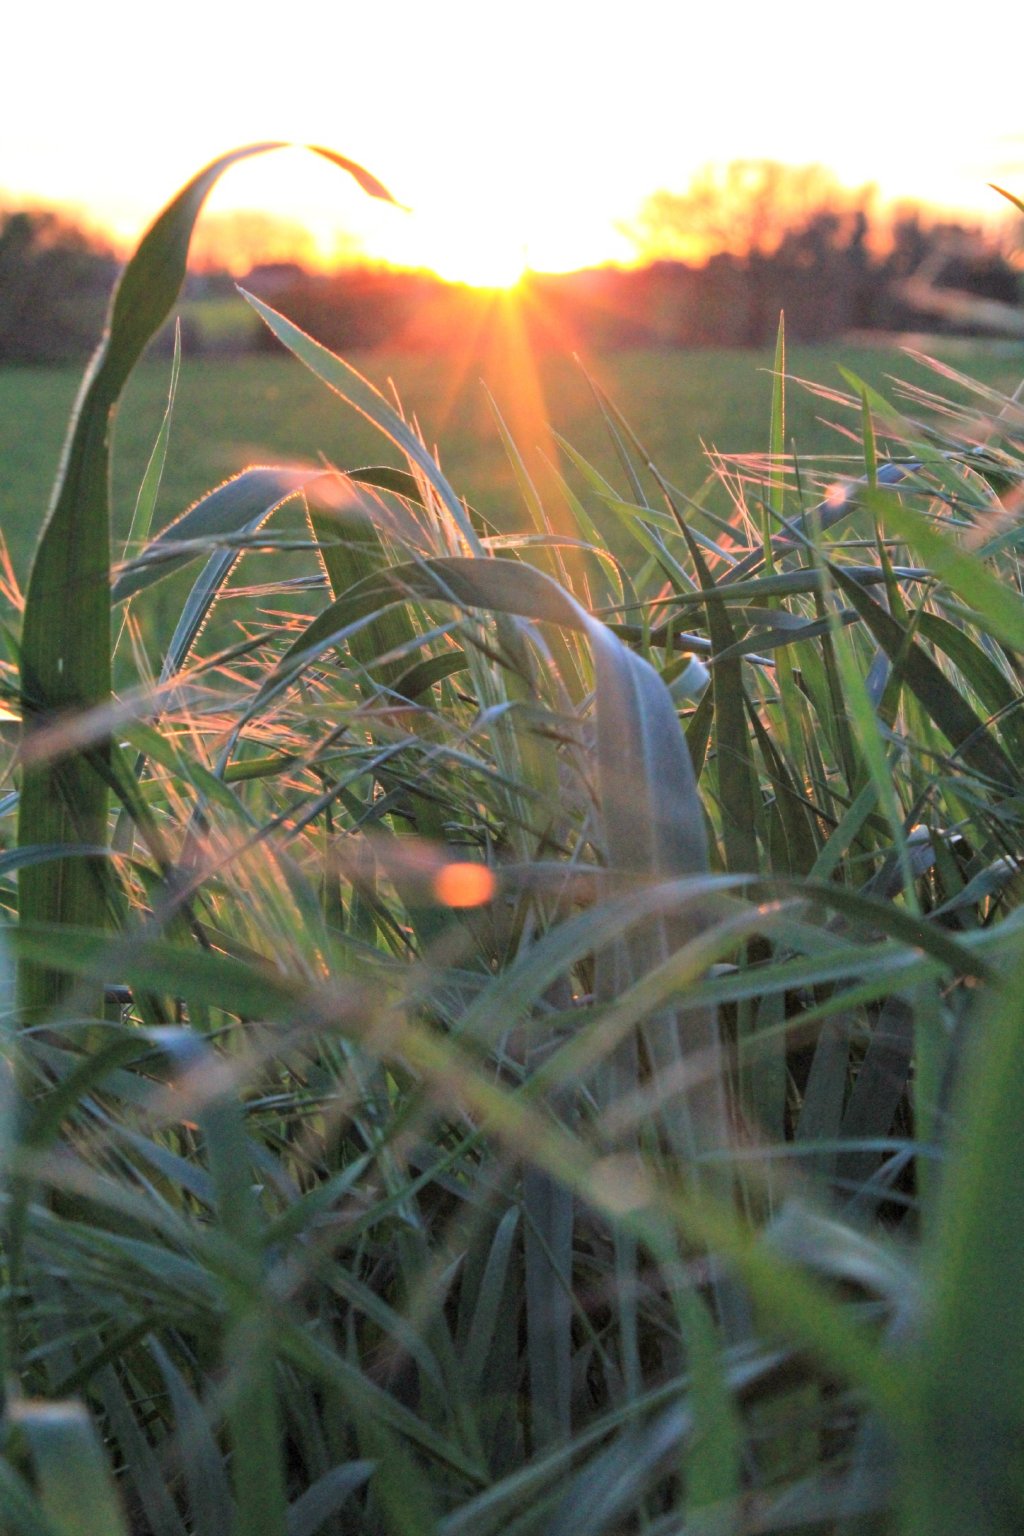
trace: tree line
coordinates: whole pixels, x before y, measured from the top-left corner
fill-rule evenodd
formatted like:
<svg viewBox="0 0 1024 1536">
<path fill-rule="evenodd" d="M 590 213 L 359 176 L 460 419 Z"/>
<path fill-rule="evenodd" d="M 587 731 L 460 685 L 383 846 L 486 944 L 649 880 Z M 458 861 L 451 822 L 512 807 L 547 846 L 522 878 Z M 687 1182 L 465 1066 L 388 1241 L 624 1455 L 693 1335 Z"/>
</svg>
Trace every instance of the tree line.
<svg viewBox="0 0 1024 1536">
<path fill-rule="evenodd" d="M 658 193 L 648 201 L 630 232 L 646 263 L 631 269 L 608 267 L 562 275 L 526 274 L 516 292 L 516 324 L 531 349 L 600 350 L 649 346 L 679 347 L 764 346 L 774 337 L 779 311 L 785 310 L 790 339 L 814 343 L 852 332 L 972 331 L 981 315 L 1009 314 L 1024 296 L 1012 246 L 913 208 L 881 219 L 868 192 L 846 193 L 817 168 L 791 169 L 755 161 L 698 177 L 685 194 Z M 326 275 L 281 261 L 254 267 L 245 282 L 304 328 L 335 349 L 450 350 L 488 341 L 508 320 L 508 306 L 496 295 L 444 282 L 428 273 L 350 265 Z M 0 362 L 56 363 L 84 357 L 97 339 L 118 263 L 109 247 L 54 211 L 0 211 Z M 216 350 L 219 344 L 194 323 L 185 329 L 185 344 L 195 351 Z M 225 273 L 200 279 L 208 291 L 231 291 Z M 244 343 L 257 348 L 275 345 L 267 333 L 254 328 Z M 959 304 L 956 295 L 986 300 L 986 305 Z"/>
<path fill-rule="evenodd" d="M 120 266 L 111 248 L 69 219 L 50 209 L 0 211 L 0 362 L 50 364 L 76 360 L 88 354 L 100 334 L 109 297 Z"/>
<path fill-rule="evenodd" d="M 896 226 L 891 250 L 873 257 L 856 225 L 847 236 L 824 214 L 769 253 L 716 253 L 699 266 L 667 258 L 633 269 L 604 268 L 562 275 L 526 274 L 516 290 L 517 322 L 534 350 L 610 350 L 634 347 L 763 347 L 774 338 L 780 309 L 786 312 L 788 336 L 795 342 L 823 342 L 847 333 L 921 330 L 970 334 L 979 327 L 967 311 L 942 313 L 912 298 L 904 288 L 932 247 L 937 235 L 913 216 Z M 506 322 L 502 297 L 448 284 L 422 273 L 355 270 L 329 276 L 299 274 L 286 284 L 269 283 L 263 291 L 290 318 L 334 349 L 360 350 L 381 347 L 420 351 L 461 349 L 469 336 L 481 342 Z M 1019 301 L 1019 275 L 1002 254 L 982 251 L 945 262 L 944 291 L 977 295 L 1011 307 Z M 269 332 L 258 343 L 273 350 Z M 259 292 L 261 274 L 255 273 L 252 285 Z"/>
</svg>

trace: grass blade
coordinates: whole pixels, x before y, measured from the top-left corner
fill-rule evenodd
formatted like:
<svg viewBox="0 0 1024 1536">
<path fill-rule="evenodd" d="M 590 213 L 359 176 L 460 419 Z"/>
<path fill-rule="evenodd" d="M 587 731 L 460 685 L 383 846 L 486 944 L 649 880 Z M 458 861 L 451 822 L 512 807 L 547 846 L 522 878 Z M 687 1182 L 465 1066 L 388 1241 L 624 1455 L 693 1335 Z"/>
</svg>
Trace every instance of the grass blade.
<svg viewBox="0 0 1024 1536">
<path fill-rule="evenodd" d="M 933 1301 L 911 1375 L 918 1407 L 915 1437 L 908 1444 L 905 1536 L 1008 1536 L 1019 1530 L 1024 1501 L 1024 1467 L 1019 1450 L 1024 1440 L 1024 1331 L 1020 1326 L 1020 1234 L 1024 1220 L 1024 1058 L 1020 1037 L 1020 1000 L 1024 983 L 1024 949 L 1018 939 L 1012 966 L 974 1022 L 961 1093 L 962 1112 L 942 1192 L 936 1235 L 927 1262 Z"/>
<path fill-rule="evenodd" d="M 103 1456 L 100 1440 L 83 1406 L 76 1403 L 43 1403 L 23 1402 L 12 1405 L 10 1419 L 25 1434 L 36 1473 L 42 1510 L 55 1536 L 127 1536 L 127 1528 Z"/>
<path fill-rule="evenodd" d="M 118 603 L 175 573 L 203 555 L 207 542 L 257 530 L 276 509 L 323 474 L 318 470 L 308 471 L 274 467 L 245 470 L 206 495 L 167 527 L 118 573 L 112 587 L 111 602 Z"/>
<path fill-rule="evenodd" d="M 239 290 L 272 332 L 304 365 L 394 442 L 423 475 L 447 511 L 469 549 L 480 553 L 480 544 L 465 509 L 420 439 L 377 390 L 352 367 L 271 308 L 244 290 Z"/>
<path fill-rule="evenodd" d="M 22 715 L 29 729 L 55 711 L 87 709 L 108 700 L 111 691 L 109 442 L 111 420 L 125 385 L 147 344 L 166 320 L 182 286 L 193 227 L 207 195 L 222 173 L 238 161 L 279 146 L 268 142 L 237 150 L 211 163 L 178 194 L 152 225 L 124 271 L 113 296 L 107 328 L 85 375 L 71 423 L 50 507 L 36 549 L 27 588 L 21 646 Z M 57 766 L 42 762 L 24 771 L 18 820 L 18 844 L 107 841 L 107 785 L 101 770 L 81 754 Z M 20 913 L 27 919 L 73 923 L 92 920 L 106 905 L 103 881 L 89 860 L 38 866 L 25 870 L 19 885 Z M 60 988 L 55 975 L 27 967 L 20 974 L 21 1005 L 31 1012 L 49 1003 Z M 352 163 L 325 152 L 353 174 L 373 196 L 388 196 L 385 189 Z"/>
</svg>

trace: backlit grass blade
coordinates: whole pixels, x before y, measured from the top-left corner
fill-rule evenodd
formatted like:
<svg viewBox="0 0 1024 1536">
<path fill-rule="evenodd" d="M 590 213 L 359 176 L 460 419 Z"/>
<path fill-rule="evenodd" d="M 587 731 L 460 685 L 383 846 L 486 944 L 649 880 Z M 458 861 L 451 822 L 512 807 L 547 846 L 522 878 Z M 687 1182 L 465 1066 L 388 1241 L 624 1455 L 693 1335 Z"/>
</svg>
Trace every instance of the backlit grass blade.
<svg viewBox="0 0 1024 1536">
<path fill-rule="evenodd" d="M 997 391 L 936 406 L 937 427 L 899 420 L 865 389 L 838 399 L 864 440 L 846 477 L 803 520 L 804 465 L 784 482 L 783 351 L 777 350 L 769 457 L 719 460 L 707 507 L 668 485 L 615 408 L 600 402 L 622 447 L 632 503 L 576 456 L 592 516 L 568 493 L 585 583 L 575 596 L 552 580 L 556 542 L 547 533 L 487 537 L 402 411 L 264 305 L 266 323 L 408 455 L 403 469 L 254 471 L 205 497 L 116 573 L 119 602 L 194 554 L 197 574 L 162 669 L 178 671 L 242 549 L 269 546 L 258 526 L 287 493 L 315 496 L 313 534 L 274 542 L 310 561 L 301 577 L 269 560 L 234 604 L 244 638 L 159 688 L 131 686 L 34 742 L 82 752 L 137 828 L 145 854 L 78 829 L 0 852 L 0 957 L 64 979 L 31 1030 L 0 983 L 0 1199 L 7 1281 L 0 1528 L 24 1536 L 63 1536 L 77 1509 L 43 1505 L 50 1474 L 72 1485 L 94 1531 L 119 1530 L 85 1458 L 41 1457 L 18 1413 L 56 1422 L 79 1393 L 134 1536 L 591 1536 L 734 1536 L 740 1529 L 1016 1536 L 1024 1488 L 1018 1465 L 1024 1352 L 1017 1341 L 1021 950 L 1019 656 L 1006 597 L 1019 605 L 1016 407 Z M 90 863 L 107 878 L 85 925 L 47 911 L 15 921 L 17 881 L 37 868 Z M 954 551 L 910 567 L 877 531 L 895 489 L 909 477 L 927 530 Z M 719 806 L 698 795 L 688 743 L 712 793 L 746 808 L 748 857 L 730 837 L 731 874 L 708 870 L 708 836 L 721 837 Z M 468 860 L 489 898 L 466 908 L 438 874 Z M 331 590 L 323 614 L 306 619 L 318 548 Z M 758 538 L 751 486 L 784 526 Z M 746 781 L 722 772 L 722 747 L 740 742 Z M 999 534 L 976 548 L 961 515 L 983 536 L 994 489 Z M 1002 608 L 961 557 L 1006 586 Z M 744 542 L 723 551 L 686 519 Z M 834 469 L 808 460 L 806 481 L 825 487 Z M 646 467 L 669 510 L 646 507 Z M 903 430 L 907 462 L 883 462 Z M 17 800 L 0 788 L 0 824 Z"/>
<path fill-rule="evenodd" d="M 714 696 L 714 731 L 719 805 L 722 821 L 726 868 L 732 873 L 756 873 L 759 865 L 756 831 L 759 815 L 760 794 L 750 750 L 744 686 L 740 658 L 733 655 L 722 661 L 719 654 L 734 651 L 736 636 L 725 605 L 717 593 L 716 585 L 697 543 L 684 528 L 702 592 L 706 593 L 707 622 L 715 659 L 711 677 Z"/>
<path fill-rule="evenodd" d="M 868 503 L 886 525 L 900 535 L 954 592 L 983 616 L 986 629 L 1004 644 L 1018 651 L 1024 650 L 1024 600 L 1014 586 L 990 570 L 978 555 L 955 544 L 938 525 L 898 499 L 876 495 L 868 498 Z"/>
<path fill-rule="evenodd" d="M 53 496 L 35 552 L 27 590 L 21 645 L 22 710 L 27 729 L 55 711 L 87 708 L 105 702 L 111 690 L 109 461 L 111 420 L 124 388 L 145 347 L 167 318 L 183 283 L 192 230 L 206 196 L 221 174 L 237 161 L 279 146 L 266 142 L 218 158 L 187 185 L 153 223 L 124 272 L 114 293 L 105 334 L 86 372 L 71 421 Z M 81 755 L 59 765 L 38 764 L 24 771 L 19 812 L 18 843 L 106 842 L 107 790 L 103 774 Z M 20 912 L 28 919 L 74 922 L 94 918 L 103 889 L 89 860 L 70 865 L 46 865 L 27 870 L 19 885 Z M 28 968 L 21 977 L 21 1003 L 30 1011 L 46 1004 L 56 992 L 54 977 Z M 373 196 L 388 196 L 384 188 L 353 162 L 340 161 Z"/>
<path fill-rule="evenodd" d="M 236 1507 L 231 1536 L 284 1536 L 286 1505 L 281 1426 L 275 1383 L 275 1346 L 268 1308 L 239 1293 L 238 1287 L 229 1287 L 227 1325 L 224 1352 L 227 1375 L 227 1419 L 232 1441 L 232 1478 Z M 242 1114 L 231 1084 L 226 1091 L 211 1097 L 197 1112 L 206 1143 L 221 1229 L 242 1255 L 255 1259 L 260 1251 L 260 1219 L 253 1184 L 253 1172 Z M 195 1038 L 182 1037 L 179 1053 L 186 1074 L 211 1073 L 217 1066 L 209 1050 Z"/>
<path fill-rule="evenodd" d="M 137 1420 L 136 1408 L 113 1366 L 108 1364 L 94 1374 L 93 1388 L 101 1405 L 111 1434 L 118 1445 L 122 1460 L 132 1467 L 133 1481 L 153 1536 L 188 1536 L 187 1528 L 167 1486 L 164 1469 Z"/>
<path fill-rule="evenodd" d="M 484 1075 L 454 1043 L 410 1018 L 392 1046 L 382 1037 L 378 1046 L 390 1060 L 402 1059 L 433 1087 L 481 1120 L 515 1156 L 525 1156 L 657 1252 L 664 1221 L 670 1221 L 686 1240 L 705 1244 L 737 1267 L 759 1306 L 789 1335 L 874 1395 L 880 1405 L 894 1412 L 903 1399 L 892 1369 L 841 1306 L 793 1268 L 771 1257 L 737 1216 L 730 1203 L 677 1178 L 645 1174 L 642 1203 L 622 1201 L 617 1178 L 593 1148 L 555 1124 L 549 1116 Z M 301 986 L 268 968 L 262 973 L 220 955 L 163 943 L 138 943 L 123 952 L 121 971 L 132 984 L 157 987 L 165 979 L 188 999 L 302 1027 L 312 1038 L 329 1028 L 357 1032 L 373 1013 L 373 999 L 347 982 L 344 993 Z M 419 1443 L 452 1457 L 450 1465 L 463 1465 L 400 1404 L 365 1377 L 357 1388 L 345 1361 L 283 1315 L 275 1319 L 278 1350 L 292 1362 L 340 1383 Z M 102 974 L 112 958 L 109 936 L 53 930 L 47 935 L 19 930 L 14 937 L 16 952 L 53 963 L 59 953 L 61 967 L 88 975 Z M 234 1166 L 223 1188 L 241 1188 Z"/>
<path fill-rule="evenodd" d="M 772 552 L 784 552 L 805 542 L 809 530 L 826 531 L 857 511 L 865 503 L 869 480 L 865 477 L 837 488 L 813 508 L 803 513 L 799 519 L 784 519 L 782 525 L 785 532 L 776 534 L 772 540 Z M 741 581 L 766 563 L 765 553 L 762 547 L 752 551 L 732 567 L 723 579 L 723 584 Z M 921 463 L 916 459 L 904 465 L 893 463 L 884 464 L 877 470 L 876 485 L 895 486 L 903 482 Z M 882 579 L 881 573 L 875 571 L 875 578 Z"/>
<path fill-rule="evenodd" d="M 994 183 L 988 184 L 998 193 L 1010 202 L 1013 207 L 1024 215 L 1024 201 L 1019 197 L 1000 186 Z"/>
<path fill-rule="evenodd" d="M 180 321 L 175 326 L 173 353 L 167 403 L 158 433 L 139 490 L 125 545 L 125 559 L 135 548 L 142 548 L 149 536 L 156 504 L 164 472 L 181 363 L 181 334 Z"/>
<path fill-rule="evenodd" d="M 390 568 L 351 589 L 309 624 L 282 659 L 281 672 L 304 657 L 313 657 L 337 635 L 382 604 L 413 594 L 421 600 L 452 602 L 565 626 L 585 634 L 593 646 L 598 672 L 598 754 L 609 824 L 609 842 L 616 868 L 648 873 L 696 873 L 707 866 L 702 814 L 694 791 L 692 773 L 669 694 L 652 668 L 546 575 L 532 567 L 511 560 L 450 557 Z"/>
<path fill-rule="evenodd" d="M 390 438 L 425 477 L 461 534 L 467 548 L 480 553 L 479 540 L 465 509 L 422 442 L 374 386 L 340 358 L 253 295 L 241 289 L 242 294 L 282 343 L 320 379 Z"/>
<path fill-rule="evenodd" d="M 543 1447 L 567 1438 L 571 1431 L 572 1378 L 571 1371 L 572 1255 L 574 1220 L 573 1194 L 544 1171 L 526 1167 L 523 1177 L 525 1300 L 531 1407 L 531 1424 L 536 1446 Z"/>
<path fill-rule="evenodd" d="M 764 811 L 767 817 L 776 816 L 785 835 L 785 850 L 780 856 L 773 852 L 772 865 L 779 873 L 797 875 L 809 872 L 816 858 L 818 845 L 810 802 L 771 733 L 764 726 L 755 708 L 748 707 L 749 720 L 760 749 L 762 759 L 775 791 L 774 805 L 769 800 Z"/>
<path fill-rule="evenodd" d="M 912 1011 L 902 998 L 894 997 L 885 1004 L 874 1023 L 868 1048 L 858 1068 L 857 1078 L 844 1112 L 841 1130 L 843 1141 L 862 1144 L 840 1154 L 836 1164 L 836 1177 L 848 1187 L 864 1184 L 878 1165 L 879 1154 L 863 1150 L 863 1143 L 888 1135 L 910 1074 L 913 1056 Z"/>
<path fill-rule="evenodd" d="M 193 1525 L 197 1531 L 228 1529 L 232 1518 L 233 1503 L 222 1457 L 208 1413 L 185 1381 L 181 1372 L 161 1345 L 153 1341 L 150 1347 L 162 1376 L 173 1413 L 175 1428 L 175 1458 L 181 1468 Z"/>
<path fill-rule="evenodd" d="M 422 597 L 559 624 L 585 633 L 591 643 L 596 667 L 597 761 L 605 838 L 610 864 L 618 872 L 650 879 L 704 871 L 706 864 L 704 821 L 689 759 L 671 698 L 650 665 L 625 646 L 544 573 L 509 560 L 452 558 L 389 570 L 387 580 Z M 664 1069 L 692 1052 L 707 1068 L 707 1076 L 676 1104 L 679 1120 L 672 1133 L 681 1148 L 723 1148 L 729 1141 L 720 1071 L 721 1049 L 713 1016 L 699 1012 L 650 1023 L 646 1046 Z M 339 623 L 351 622 L 354 608 L 373 601 L 373 586 L 362 584 L 313 622 L 282 661 L 282 668 L 328 644 Z M 652 925 L 648 960 L 661 959 L 668 938 L 662 924 Z M 678 943 L 692 919 L 679 918 L 668 924 Z"/>
<path fill-rule="evenodd" d="M 832 578 L 861 617 L 890 660 L 901 662 L 905 681 L 951 744 L 961 753 L 965 762 L 1004 788 L 1014 785 L 1018 775 L 990 729 L 978 716 L 930 657 L 841 565 L 829 562 L 828 569 Z"/>
<path fill-rule="evenodd" d="M 472 1298 L 473 1306 L 464 1329 L 465 1345 L 462 1357 L 462 1370 L 467 1392 L 473 1396 L 478 1392 L 489 1370 L 489 1359 L 500 1338 L 502 1323 L 502 1307 L 511 1291 L 509 1285 L 514 1259 L 514 1246 L 520 1225 L 520 1211 L 512 1204 L 498 1222 L 481 1267 L 479 1283 L 472 1291 L 467 1287 L 467 1302 Z"/>
<path fill-rule="evenodd" d="M 181 610 L 175 629 L 161 663 L 160 682 L 169 682 L 183 668 L 238 558 L 237 550 L 225 550 L 211 556 L 193 586 Z"/>
<path fill-rule="evenodd" d="M 316 1536 L 325 1528 L 332 1528 L 327 1524 L 350 1498 L 364 1486 L 374 1471 L 374 1462 L 362 1459 L 332 1468 L 311 1485 L 288 1509 L 286 1523 L 286 1536 Z"/>
<path fill-rule="evenodd" d="M 105 1461 L 99 1437 L 82 1404 L 22 1402 L 13 1404 L 10 1417 L 25 1436 L 35 1470 L 42 1510 L 53 1536 L 127 1536 L 127 1529 Z"/>
<path fill-rule="evenodd" d="M 930 612 L 922 612 L 917 619 L 918 633 L 950 658 L 963 675 L 985 709 L 995 718 L 1008 752 L 1019 761 L 1024 759 L 1024 720 L 1021 707 L 1024 694 L 1014 688 L 1006 672 L 992 659 L 991 648 L 985 649 L 966 629 Z"/>
<path fill-rule="evenodd" d="M 903 1536 L 1009 1536 L 1019 1529 L 1024 1502 L 1024 1329 L 1020 1327 L 1021 1233 L 1024 1228 L 1024 1055 L 1021 1038 L 1021 997 L 1024 986 L 1024 950 L 1018 937 L 1007 975 L 975 1013 L 959 1101 L 961 1110 L 941 1191 L 939 1216 L 925 1266 L 932 1298 L 923 1335 L 913 1352 L 912 1388 L 918 1409 L 905 1460 L 907 1503 Z"/>
<path fill-rule="evenodd" d="M 346 494 L 333 497 L 335 505 L 321 503 L 312 486 L 306 497 L 309 521 L 332 594 L 336 599 L 363 578 L 371 577 L 388 563 L 385 549 L 373 520 L 371 498 L 349 483 Z M 398 653 L 413 640 L 414 624 L 404 607 L 389 607 L 373 624 L 353 635 L 349 642 L 351 653 L 364 665 L 371 667 L 378 657 L 394 652 Z M 389 684 L 403 671 L 403 661 L 399 659 L 387 666 L 381 674 L 382 681 Z M 335 480 L 327 489 L 336 490 L 339 482 Z"/>
<path fill-rule="evenodd" d="M 217 161 L 190 184 L 151 227 L 115 292 L 107 331 L 83 382 L 50 509 L 35 554 L 26 597 L 21 662 L 23 705 L 26 723 L 63 708 L 87 708 L 108 698 L 111 684 L 109 573 L 110 569 L 109 422 L 123 388 L 147 342 L 165 320 L 183 280 L 191 228 L 210 186 L 238 154 Z M 44 764 L 24 774 L 19 815 L 19 844 L 106 841 L 107 791 L 102 776 L 82 758 L 65 761 L 60 775 Z M 19 884 L 20 910 L 26 919 L 81 921 L 96 910 L 99 893 L 95 870 L 87 864 L 42 866 L 26 873 Z M 46 1002 L 54 991 L 52 977 L 25 971 L 22 1001 L 30 1009 Z"/>
<path fill-rule="evenodd" d="M 627 425 L 608 396 L 591 376 L 581 361 L 579 365 L 589 385 L 600 410 L 607 430 L 630 487 L 631 494 L 642 507 L 647 504 L 642 485 L 619 428 Z M 648 458 L 647 454 L 641 453 L 644 458 Z"/>
<path fill-rule="evenodd" d="M 149 537 L 153 516 L 165 466 L 181 361 L 181 329 L 179 320 L 175 326 L 173 355 L 167 405 L 139 490 L 124 550 L 126 560 L 133 549 L 142 547 Z M 127 614 L 122 616 L 115 653 L 123 637 Z"/>
<path fill-rule="evenodd" d="M 877 490 L 878 478 L 878 469 L 877 450 L 870 403 L 866 392 L 863 388 L 860 392 L 861 404 L 861 418 L 865 463 L 865 477 L 868 488 L 872 491 Z"/>
<path fill-rule="evenodd" d="M 781 518 L 784 511 L 785 483 L 783 458 L 786 450 L 786 408 L 785 385 L 786 351 L 784 314 L 780 312 L 772 374 L 772 394 L 769 445 L 769 459 L 770 473 L 768 497 L 768 509 Z M 765 552 L 771 569 L 770 556 L 771 524 L 766 521 L 764 529 Z"/>
<path fill-rule="evenodd" d="M 56 1526 L 46 1518 L 35 1495 L 26 1478 L 22 1477 L 7 1461 L 0 1461 L 0 1526 L 8 1536 L 62 1536 Z"/>
<path fill-rule="evenodd" d="M 322 475 L 322 471 L 275 467 L 247 469 L 207 494 L 166 528 L 122 568 L 113 581 L 111 601 L 119 604 L 204 555 L 210 542 L 257 530 L 276 509 Z"/>
</svg>

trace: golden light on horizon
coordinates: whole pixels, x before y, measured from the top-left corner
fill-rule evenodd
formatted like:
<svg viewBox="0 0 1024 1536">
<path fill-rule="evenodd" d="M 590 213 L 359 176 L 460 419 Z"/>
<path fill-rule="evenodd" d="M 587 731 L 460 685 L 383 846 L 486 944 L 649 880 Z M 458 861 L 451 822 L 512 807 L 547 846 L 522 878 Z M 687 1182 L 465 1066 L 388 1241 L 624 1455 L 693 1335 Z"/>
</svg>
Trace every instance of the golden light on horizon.
<svg viewBox="0 0 1024 1536">
<path fill-rule="evenodd" d="M 473 190 L 467 195 L 440 176 L 425 180 L 391 169 L 366 152 L 361 161 L 387 184 L 401 206 L 369 200 L 333 166 L 297 146 L 235 165 L 214 189 L 205 206 L 193 240 L 192 265 L 199 270 L 222 266 L 239 276 L 262 262 L 293 261 L 312 271 L 335 271 L 342 267 L 365 265 L 433 273 L 445 281 L 490 290 L 512 289 L 527 272 L 560 273 L 605 263 L 630 264 L 637 259 L 627 236 L 585 205 L 573 219 L 567 219 L 561 197 L 538 185 L 527 193 L 505 166 L 495 166 L 482 150 L 475 161 L 467 151 L 464 167 Z M 128 257 L 142 231 L 123 218 L 105 220 L 123 256 Z"/>
<path fill-rule="evenodd" d="M 968 111 L 937 112 L 937 85 L 949 72 L 949 45 L 942 28 L 922 29 L 913 11 L 868 0 L 858 28 L 841 28 L 845 78 L 871 82 L 879 69 L 878 39 L 884 36 L 888 58 L 915 57 L 915 71 L 888 100 L 877 129 L 857 113 L 818 112 L 809 123 L 802 91 L 778 89 L 764 111 L 765 78 L 816 80 L 828 53 L 828 33 L 810 0 L 747 15 L 738 51 L 728 8 L 674 8 L 636 0 L 623 27 L 598 27 L 583 0 L 529 0 L 485 15 L 468 0 L 443 0 L 428 9 L 403 0 L 388 8 L 339 8 L 314 0 L 271 40 L 227 9 L 178 0 L 175 28 L 203 40 L 193 68 L 195 100 L 184 112 L 180 61 L 162 43 L 161 20 L 117 0 L 100 6 L 66 10 L 60 50 L 48 47 L 46 11 L 19 8 L 5 32 L 11 57 L 47 59 L 48 107 L 40 113 L 36 71 L 11 70 L 0 119 L 0 201 L 60 205 L 114 235 L 126 251 L 169 198 L 201 165 L 234 146 L 269 139 L 328 144 L 377 175 L 412 212 L 371 203 L 331 167 L 298 153 L 275 154 L 233 169 L 211 199 L 209 218 L 253 210 L 308 233 L 314 252 L 295 234 L 306 264 L 324 267 L 355 261 L 432 271 L 449 280 L 498 289 L 511 287 L 525 269 L 543 273 L 637 261 L 636 248 L 623 233 L 658 189 L 681 194 L 702 166 L 757 159 L 825 166 L 847 188 L 876 182 L 882 202 L 905 198 L 997 220 L 1004 208 L 986 183 L 1021 184 L 1024 146 L 1012 93 L 979 90 Z M 121 71 L 117 91 L 102 88 L 110 68 L 109 37 L 132 38 L 140 66 Z M 686 123 L 678 105 L 680 60 L 686 60 Z"/>
<path fill-rule="evenodd" d="M 527 270 L 525 260 L 512 249 L 505 249 L 498 245 L 491 245 L 484 231 L 484 238 L 453 249 L 449 255 L 440 255 L 427 263 L 426 269 L 447 282 L 459 283 L 487 291 L 512 289 L 521 281 Z"/>
<path fill-rule="evenodd" d="M 528 266 L 526 241 L 509 212 L 500 208 L 489 210 L 476 219 L 459 216 L 439 216 L 431 210 L 409 212 L 407 234 L 409 254 L 420 269 L 429 271 L 446 281 L 484 289 L 498 290 L 513 288 L 523 276 Z"/>
<path fill-rule="evenodd" d="M 392 174 L 368 153 L 361 158 L 374 175 L 379 169 L 399 200 L 409 198 L 411 207 L 372 202 L 334 168 L 297 145 L 234 167 L 210 195 L 197 225 L 189 260 L 194 270 L 227 269 L 239 278 L 259 264 L 293 262 L 311 272 L 332 272 L 353 265 L 432 273 L 444 281 L 495 292 L 513 290 L 528 273 L 555 274 L 607 266 L 634 267 L 667 257 L 700 265 L 719 249 L 742 249 L 750 215 L 738 219 L 727 238 L 700 228 L 658 228 L 658 206 L 684 205 L 703 184 L 730 188 L 732 178 L 764 164 L 779 171 L 784 192 L 806 181 L 821 186 L 838 207 L 868 194 L 876 209 L 878 229 L 884 226 L 886 210 L 872 186 L 844 181 L 823 166 L 753 161 L 705 162 L 671 189 L 653 189 L 627 216 L 611 219 L 581 186 L 576 218 L 567 218 L 561 189 L 537 187 L 528 198 L 520 185 L 505 185 L 497 171 L 488 180 L 486 157 L 472 167 L 485 192 L 463 197 L 442 180 L 417 187 Z M 145 221 L 127 203 L 51 204 L 94 234 L 111 239 L 120 258 L 128 259 L 149 223 L 178 188 L 170 181 L 155 191 Z M 1005 203 L 991 192 L 991 223 L 1005 216 Z M 731 217 L 730 196 L 724 195 L 719 215 Z M 785 224 L 786 207 L 775 207 L 776 224 Z M 0 189 L 0 204 L 19 205 Z M 799 217 L 799 198 L 788 211 Z"/>
</svg>

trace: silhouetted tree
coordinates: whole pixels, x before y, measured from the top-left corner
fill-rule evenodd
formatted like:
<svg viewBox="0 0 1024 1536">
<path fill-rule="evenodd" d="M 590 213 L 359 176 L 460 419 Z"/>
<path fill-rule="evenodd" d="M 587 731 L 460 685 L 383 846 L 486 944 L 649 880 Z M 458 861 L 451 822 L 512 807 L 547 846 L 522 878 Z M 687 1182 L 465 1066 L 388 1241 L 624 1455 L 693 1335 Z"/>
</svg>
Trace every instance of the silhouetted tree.
<svg viewBox="0 0 1024 1536">
<path fill-rule="evenodd" d="M 725 252 L 741 257 L 772 255 L 794 230 L 802 228 L 827 210 L 842 214 L 864 211 L 872 202 L 872 189 L 846 190 L 827 169 L 816 165 L 794 167 L 767 160 L 742 160 L 723 167 L 706 166 L 692 180 L 686 192 L 658 191 L 646 200 L 635 222 L 625 228 L 643 256 L 705 261 L 714 253 Z"/>
<path fill-rule="evenodd" d="M 977 230 L 928 218 L 920 208 L 903 208 L 884 226 L 874 214 L 872 189 L 846 190 L 822 167 L 788 167 L 766 161 L 742 161 L 721 169 L 706 168 L 683 193 L 658 192 L 646 202 L 630 232 L 642 255 L 704 263 L 695 275 L 701 322 L 684 315 L 675 341 L 688 345 L 708 328 L 710 317 L 718 344 L 766 345 L 774 334 L 780 309 L 785 309 L 789 334 L 795 340 L 820 341 L 850 330 L 916 328 L 971 331 L 1019 302 L 1020 280 L 1007 252 Z M 729 292 L 729 313 L 720 302 L 723 289 Z M 988 307 L 966 301 L 983 299 Z"/>
<path fill-rule="evenodd" d="M 78 227 L 54 212 L 30 210 L 0 213 L 0 362 L 57 363 L 86 356 L 100 335 L 109 294 L 119 267 L 110 250 Z"/>
</svg>

